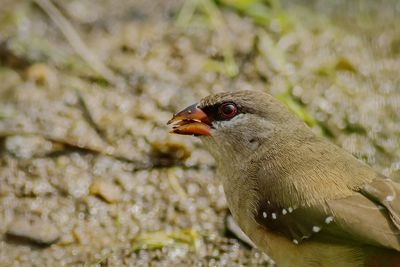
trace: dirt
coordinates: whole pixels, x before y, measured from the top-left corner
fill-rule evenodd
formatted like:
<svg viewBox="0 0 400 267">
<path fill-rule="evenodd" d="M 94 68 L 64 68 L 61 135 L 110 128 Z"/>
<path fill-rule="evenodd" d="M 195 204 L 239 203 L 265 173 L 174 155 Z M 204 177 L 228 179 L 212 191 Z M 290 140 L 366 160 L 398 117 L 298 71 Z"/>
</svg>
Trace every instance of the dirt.
<svg viewBox="0 0 400 267">
<path fill-rule="evenodd" d="M 222 188 L 215 176 L 214 161 L 196 138 L 170 135 L 166 123 L 173 113 L 211 93 L 239 89 L 262 90 L 273 94 L 304 120 L 318 134 L 323 135 L 386 175 L 400 181 L 400 75 L 399 5 L 395 0 L 380 4 L 375 1 L 298 1 L 294 2 L 262 1 L 144 1 L 78 0 L 53 2 L 89 51 L 77 46 L 76 39 L 69 39 L 65 26 L 58 25 L 45 8 L 48 0 L 26 1 L 4 1 L 0 12 L 0 266 L 267 266 L 271 263 L 267 255 L 249 247 L 227 232 L 226 225 L 227 208 Z M 95 56 L 95 60 L 88 59 L 86 52 Z"/>
</svg>

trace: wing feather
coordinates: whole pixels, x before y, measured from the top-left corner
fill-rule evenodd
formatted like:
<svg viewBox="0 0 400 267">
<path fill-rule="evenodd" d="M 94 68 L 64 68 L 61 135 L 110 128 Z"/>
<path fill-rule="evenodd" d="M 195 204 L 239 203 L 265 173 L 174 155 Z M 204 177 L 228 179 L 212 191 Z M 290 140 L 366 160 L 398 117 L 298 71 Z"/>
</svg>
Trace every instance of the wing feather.
<svg viewBox="0 0 400 267">
<path fill-rule="evenodd" d="M 327 242 L 335 242 L 354 243 L 384 247 L 400 251 L 400 219 L 399 221 L 400 207 L 399 199 L 400 193 L 400 185 L 389 180 L 379 179 L 372 182 L 364 186 L 360 192 L 354 191 L 354 195 L 345 198 L 328 200 L 318 205 L 293 207 L 281 207 L 269 201 L 260 201 L 255 216 L 257 222 L 267 228 L 282 234 L 289 238 L 296 243 L 306 242 L 307 239 L 312 239 L 323 240 Z"/>
<path fill-rule="evenodd" d="M 393 180 L 385 178 L 386 179 L 375 179 L 370 183 L 364 186 L 361 190 L 362 193 L 370 199 L 383 206 L 388 210 L 391 218 L 396 227 L 400 230 L 400 184 L 393 181 Z"/>
</svg>

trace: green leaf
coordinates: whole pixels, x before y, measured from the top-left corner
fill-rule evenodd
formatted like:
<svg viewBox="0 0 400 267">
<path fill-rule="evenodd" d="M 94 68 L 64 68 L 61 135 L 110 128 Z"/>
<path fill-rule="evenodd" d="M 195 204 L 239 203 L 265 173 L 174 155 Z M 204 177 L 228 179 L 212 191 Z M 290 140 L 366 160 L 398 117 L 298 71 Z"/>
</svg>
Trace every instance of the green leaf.
<svg viewBox="0 0 400 267">
<path fill-rule="evenodd" d="M 161 249 L 164 247 L 169 247 L 182 246 L 187 248 L 191 250 L 195 249 L 197 240 L 199 239 L 199 234 L 191 229 L 182 230 L 173 232 L 158 231 L 154 232 L 149 232 L 143 233 L 133 240 L 133 250 L 136 251 L 141 249 L 145 249 L 152 250 Z"/>
</svg>

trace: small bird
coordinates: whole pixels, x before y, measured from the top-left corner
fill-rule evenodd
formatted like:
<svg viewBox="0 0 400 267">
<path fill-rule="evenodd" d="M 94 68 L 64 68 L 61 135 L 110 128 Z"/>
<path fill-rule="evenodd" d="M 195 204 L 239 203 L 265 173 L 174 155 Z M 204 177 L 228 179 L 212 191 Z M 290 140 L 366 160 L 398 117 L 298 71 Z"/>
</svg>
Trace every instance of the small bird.
<svg viewBox="0 0 400 267">
<path fill-rule="evenodd" d="M 315 134 L 301 121 L 270 95 L 257 91 L 236 91 L 211 95 L 176 114 L 168 123 L 173 125 L 172 133 L 199 136 L 206 148 L 215 159 L 217 166 L 217 176 L 221 179 L 229 208 L 235 221 L 260 250 L 268 254 L 279 267 L 400 267 L 400 184 L 376 172 L 370 167 L 344 150 Z"/>
</svg>

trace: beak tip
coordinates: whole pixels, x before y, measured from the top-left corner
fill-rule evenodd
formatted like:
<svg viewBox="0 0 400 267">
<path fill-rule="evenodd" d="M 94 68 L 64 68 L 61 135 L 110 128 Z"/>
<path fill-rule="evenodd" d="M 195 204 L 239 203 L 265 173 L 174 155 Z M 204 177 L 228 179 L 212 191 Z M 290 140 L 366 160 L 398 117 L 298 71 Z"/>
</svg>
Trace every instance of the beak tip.
<svg viewBox="0 0 400 267">
<path fill-rule="evenodd" d="M 167 125 L 169 125 L 177 121 L 176 115 L 172 115 L 174 116 L 167 122 Z"/>
<path fill-rule="evenodd" d="M 173 128 L 170 132 L 174 134 L 189 135 L 199 136 L 202 135 L 209 135 L 210 124 L 207 116 L 198 106 L 198 104 L 194 104 L 173 115 L 171 119 L 167 122 L 167 126 L 168 125 L 172 124 Z"/>
</svg>

